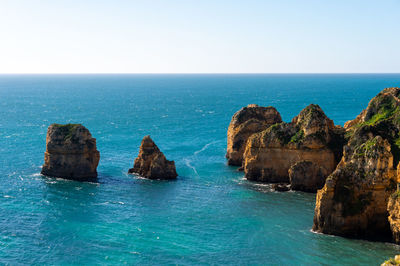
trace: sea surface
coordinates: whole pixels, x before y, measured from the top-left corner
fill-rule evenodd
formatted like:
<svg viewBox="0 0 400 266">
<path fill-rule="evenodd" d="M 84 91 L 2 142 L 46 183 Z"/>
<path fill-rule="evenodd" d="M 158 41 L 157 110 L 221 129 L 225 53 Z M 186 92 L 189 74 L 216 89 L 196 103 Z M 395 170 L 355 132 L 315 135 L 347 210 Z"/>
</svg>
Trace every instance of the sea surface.
<svg viewBox="0 0 400 266">
<path fill-rule="evenodd" d="M 277 108 L 285 121 L 289 121 L 310 103 L 318 104 L 335 123 L 342 125 L 348 120 L 355 118 L 374 96 L 385 87 L 400 86 L 400 74 L 317 74 L 189 75 L 0 75 L 0 264 L 102 265 L 115 264 L 166 265 L 206 265 L 210 264 L 249 265 L 271 264 L 276 265 L 376 265 L 400 252 L 400 247 L 389 243 L 372 242 L 311 233 L 316 194 L 296 192 L 272 192 L 269 185 L 246 181 L 236 167 L 227 166 L 225 158 L 227 128 L 233 114 L 242 107 L 253 103 Z M 98 183 L 83 183 L 45 177 L 39 174 L 44 157 L 46 132 L 50 123 L 83 123 L 97 140 L 97 147 L 101 154 Z M 138 153 L 141 140 L 148 133 L 169 159 L 175 160 L 179 176 L 176 181 L 153 181 L 126 174 Z"/>
</svg>

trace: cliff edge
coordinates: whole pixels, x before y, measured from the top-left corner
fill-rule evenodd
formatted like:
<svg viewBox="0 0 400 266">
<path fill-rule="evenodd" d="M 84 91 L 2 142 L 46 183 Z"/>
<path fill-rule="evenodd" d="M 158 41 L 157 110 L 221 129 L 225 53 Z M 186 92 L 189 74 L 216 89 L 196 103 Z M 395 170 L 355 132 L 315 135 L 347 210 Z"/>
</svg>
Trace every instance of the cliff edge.
<svg viewBox="0 0 400 266">
<path fill-rule="evenodd" d="M 313 230 L 324 233 L 352 237 L 372 239 L 385 239 L 391 235 L 387 209 L 390 196 L 396 190 L 397 177 L 396 168 L 400 158 L 400 140 L 399 136 L 400 122 L 400 102 L 399 98 L 400 88 L 387 88 L 381 92 L 370 101 L 367 108 L 354 120 L 345 124 L 348 143 L 344 148 L 344 153 L 341 161 L 334 172 L 328 177 L 324 186 L 317 194 Z M 397 209 L 393 203 L 392 209 Z"/>
</svg>

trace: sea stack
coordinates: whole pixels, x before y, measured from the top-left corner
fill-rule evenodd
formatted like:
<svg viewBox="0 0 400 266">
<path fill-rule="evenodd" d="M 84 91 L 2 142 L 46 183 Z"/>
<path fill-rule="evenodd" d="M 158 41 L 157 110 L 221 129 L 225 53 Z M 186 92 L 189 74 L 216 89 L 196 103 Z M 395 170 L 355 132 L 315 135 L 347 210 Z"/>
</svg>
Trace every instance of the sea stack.
<svg viewBox="0 0 400 266">
<path fill-rule="evenodd" d="M 335 126 L 332 120 L 329 119 L 318 105 L 311 104 L 305 108 L 289 123 L 277 123 L 269 127 L 258 133 L 252 134 L 247 141 L 243 158 L 243 162 L 245 177 L 249 180 L 272 183 L 289 183 L 291 178 L 294 184 L 291 189 L 297 189 L 307 191 L 313 191 L 323 186 L 325 179 L 335 168 L 341 158 L 344 141 L 344 129 L 339 126 Z"/>
<path fill-rule="evenodd" d="M 251 104 L 236 112 L 233 116 L 228 129 L 227 138 L 227 151 L 226 156 L 229 165 L 242 166 L 243 155 L 248 138 L 253 134 L 264 130 L 274 124 L 282 122 L 279 112 L 273 107 L 262 107 L 255 104 Z"/>
<path fill-rule="evenodd" d="M 372 239 L 383 239 L 392 235 L 396 242 L 400 241 L 398 220 L 400 208 L 397 200 L 398 194 L 394 194 L 398 178 L 397 168 L 400 158 L 400 138 L 399 134 L 400 128 L 400 88 L 387 88 L 381 92 L 370 101 L 367 108 L 354 120 L 345 124 L 348 142 L 344 149 L 343 157 L 336 169 L 327 179 L 323 189 L 319 190 L 317 195 L 313 230 L 324 233 L 352 237 Z"/>
<path fill-rule="evenodd" d="M 174 161 L 168 161 L 164 155 L 159 149 L 150 136 L 145 136 L 142 141 L 141 144 L 138 157 L 135 159 L 133 168 L 129 169 L 129 173 L 134 173 L 146 178 L 153 179 L 162 179 L 166 180 L 175 179 L 178 175 L 176 171 L 175 165 Z"/>
<path fill-rule="evenodd" d="M 59 124 L 51 124 L 48 129 L 46 139 L 46 150 L 44 158 L 44 164 L 41 171 L 43 175 L 81 181 L 91 181 L 97 179 L 97 168 L 100 158 L 100 154 L 96 147 L 96 140 L 91 134 L 87 128 L 80 124 L 67 124 L 63 125 Z"/>
</svg>

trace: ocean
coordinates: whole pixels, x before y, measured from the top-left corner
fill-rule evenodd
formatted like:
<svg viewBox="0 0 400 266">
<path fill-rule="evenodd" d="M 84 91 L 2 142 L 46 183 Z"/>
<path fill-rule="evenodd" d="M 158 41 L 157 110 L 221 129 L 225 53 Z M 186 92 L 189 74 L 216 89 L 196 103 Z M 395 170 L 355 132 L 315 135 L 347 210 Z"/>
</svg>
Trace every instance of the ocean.
<svg viewBox="0 0 400 266">
<path fill-rule="evenodd" d="M 372 242 L 319 234 L 311 232 L 316 194 L 297 192 L 272 192 L 270 185 L 246 181 L 236 167 L 227 166 L 225 158 L 227 129 L 232 116 L 240 108 L 253 103 L 264 106 L 272 105 L 278 109 L 284 121 L 289 121 L 310 103 L 319 104 L 328 116 L 340 125 L 357 116 L 373 96 L 386 87 L 400 86 L 400 74 L 226 74 L 122 75 L 0 75 L 0 264 L 103 265 L 116 264 L 165 265 L 200 265 L 217 264 L 240 265 L 316 265 L 376 265 L 400 252 L 400 247 L 390 243 Z M 83 123 L 97 140 L 97 147 L 101 154 L 98 183 L 83 183 L 45 177 L 39 174 L 43 163 L 47 127 L 53 123 Z M 179 178 L 175 181 L 158 181 L 142 179 L 127 173 L 138 153 L 141 139 L 149 134 L 169 160 L 175 161 Z"/>
</svg>

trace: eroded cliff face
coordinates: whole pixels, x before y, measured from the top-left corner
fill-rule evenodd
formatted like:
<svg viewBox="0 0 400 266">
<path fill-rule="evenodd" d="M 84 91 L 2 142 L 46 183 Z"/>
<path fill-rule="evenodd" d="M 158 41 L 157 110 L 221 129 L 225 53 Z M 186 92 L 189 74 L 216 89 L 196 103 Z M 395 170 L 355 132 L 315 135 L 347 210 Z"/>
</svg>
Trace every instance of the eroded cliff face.
<svg viewBox="0 0 400 266">
<path fill-rule="evenodd" d="M 85 181 L 92 180 L 97 178 L 97 168 L 100 158 L 100 154 L 96 147 L 96 139 L 92 137 L 88 129 L 79 124 L 69 124 L 65 125 L 53 124 L 48 128 L 46 140 L 46 150 L 44 160 L 45 161 L 41 172 L 43 175 L 63 178 L 81 181 Z"/>
<path fill-rule="evenodd" d="M 397 178 L 396 169 L 399 160 L 400 150 L 400 141 L 399 137 L 400 119 L 399 88 L 389 88 L 384 90 L 371 100 L 367 108 L 354 120 L 346 123 L 348 144 L 344 148 L 343 158 L 337 168 L 327 179 L 324 188 L 318 191 L 315 212 L 313 229 L 318 232 L 353 237 L 373 239 L 390 237 L 390 230 L 387 207 L 390 196 L 395 191 Z M 396 209 L 395 204 L 391 204 L 391 209 Z"/>
<path fill-rule="evenodd" d="M 247 141 L 244 156 L 244 165 L 245 177 L 250 180 L 274 183 L 279 182 L 289 182 L 289 170 L 292 166 L 301 161 L 308 161 L 314 164 L 316 167 L 321 169 L 322 179 L 324 180 L 328 174 L 334 170 L 341 156 L 344 139 L 344 129 L 340 127 L 334 126 L 333 122 L 327 117 L 318 105 L 311 104 L 301 111 L 299 115 L 294 118 L 291 123 L 282 123 L 276 124 L 261 132 L 251 135 Z"/>
<path fill-rule="evenodd" d="M 399 192 L 392 194 L 389 199 L 388 206 L 387 210 L 389 215 L 388 219 L 390 226 L 392 234 L 393 241 L 398 244 L 400 244 L 400 194 Z"/>
<path fill-rule="evenodd" d="M 229 165 L 242 166 L 243 154 L 248 138 L 253 134 L 264 130 L 274 124 L 282 122 L 279 112 L 273 107 L 263 107 L 253 104 L 243 108 L 234 114 L 231 121 L 228 129 L 227 144 L 227 151 L 226 156 Z"/>
<path fill-rule="evenodd" d="M 320 189 L 324 186 L 326 178 L 328 174 L 326 169 L 310 161 L 303 160 L 296 163 L 290 167 L 289 171 L 289 175 L 291 187 L 292 190 L 296 190 L 315 193 L 319 189 Z"/>
<path fill-rule="evenodd" d="M 174 161 L 168 161 L 164 155 L 159 149 L 150 136 L 145 136 L 142 141 L 141 144 L 138 157 L 135 159 L 133 168 L 129 169 L 129 173 L 134 173 L 146 178 L 153 179 L 176 179 L 177 174 Z"/>
</svg>

